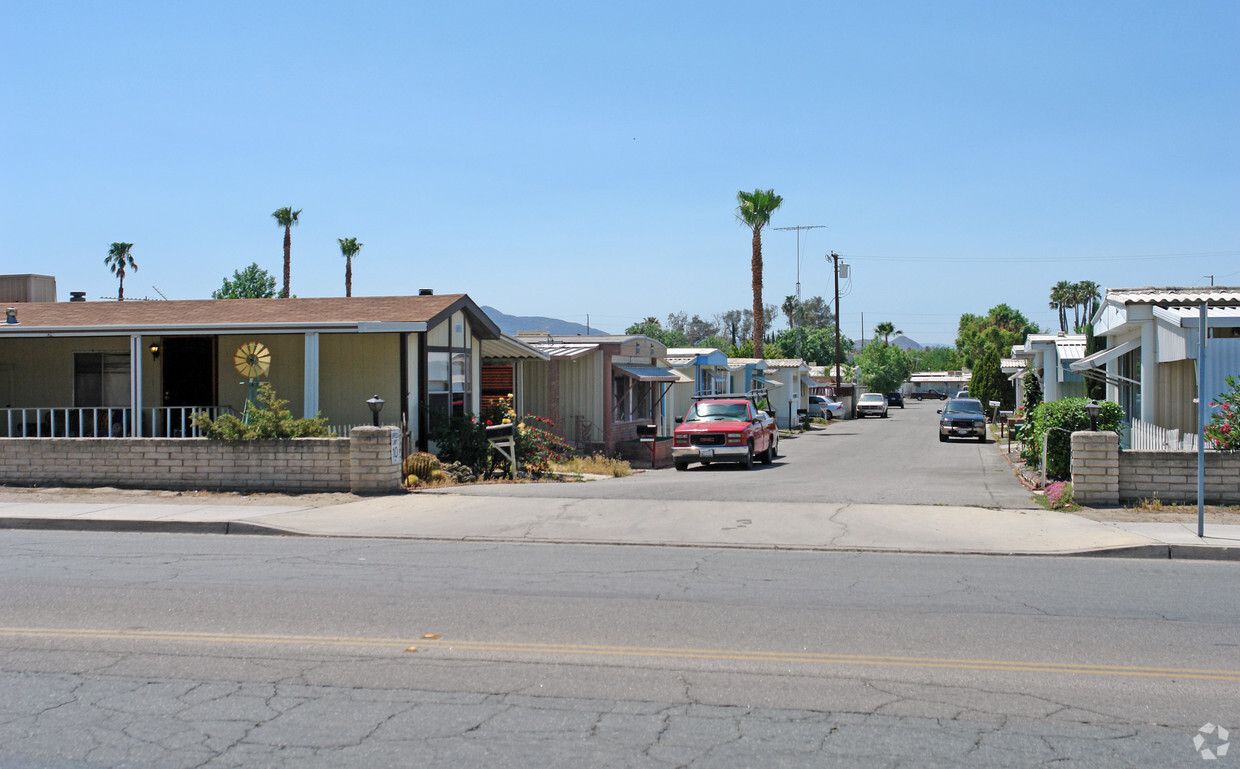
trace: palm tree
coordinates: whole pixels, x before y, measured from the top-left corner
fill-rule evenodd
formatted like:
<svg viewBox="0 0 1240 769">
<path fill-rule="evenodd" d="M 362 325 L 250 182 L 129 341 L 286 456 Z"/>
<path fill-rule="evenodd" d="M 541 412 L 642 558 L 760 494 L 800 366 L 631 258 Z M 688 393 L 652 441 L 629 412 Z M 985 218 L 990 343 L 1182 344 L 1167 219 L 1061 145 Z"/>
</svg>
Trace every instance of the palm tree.
<svg viewBox="0 0 1240 769">
<path fill-rule="evenodd" d="M 1085 323 L 1088 324 L 1097 310 L 1101 298 L 1100 287 L 1095 281 L 1082 281 L 1077 284 L 1080 292 L 1080 299 L 1083 304 L 1084 312 L 1083 312 Z"/>
<path fill-rule="evenodd" d="M 895 329 L 894 325 L 890 322 L 881 322 L 874 329 L 875 336 L 883 336 L 884 346 L 889 345 L 889 336 L 893 334 L 898 335 L 902 335 L 903 331 Z"/>
<path fill-rule="evenodd" d="M 1067 330 L 1067 309 L 1071 301 L 1070 293 L 1072 284 L 1068 281 L 1060 281 L 1051 289 L 1049 305 L 1051 309 L 1057 309 L 1059 313 L 1060 330 L 1066 332 Z"/>
<path fill-rule="evenodd" d="M 342 255 L 346 258 L 346 271 L 345 275 L 346 291 L 346 297 L 351 297 L 352 266 L 351 265 L 352 259 L 359 251 L 364 244 L 358 243 L 356 237 L 345 239 L 342 238 L 338 239 Z"/>
<path fill-rule="evenodd" d="M 123 284 L 126 268 L 131 269 L 136 272 L 138 268 L 131 254 L 133 243 L 113 242 L 105 261 L 111 272 L 119 278 L 118 301 L 124 301 Z"/>
<path fill-rule="evenodd" d="M 284 227 L 284 236 L 283 247 L 284 253 L 283 276 L 283 287 L 279 297 L 284 298 L 290 297 L 291 265 L 291 227 L 297 225 L 301 209 L 295 211 L 288 206 L 277 210 L 270 215 L 276 219 L 278 226 Z"/>
<path fill-rule="evenodd" d="M 762 358 L 764 326 L 764 307 L 762 299 L 763 278 L 762 273 L 763 267 L 761 245 L 761 230 L 768 224 L 773 213 L 782 203 L 782 197 L 775 194 L 773 189 L 767 190 L 756 189 L 752 192 L 738 191 L 736 215 L 739 221 L 752 230 L 752 256 L 751 261 L 753 300 L 753 357 Z"/>
</svg>

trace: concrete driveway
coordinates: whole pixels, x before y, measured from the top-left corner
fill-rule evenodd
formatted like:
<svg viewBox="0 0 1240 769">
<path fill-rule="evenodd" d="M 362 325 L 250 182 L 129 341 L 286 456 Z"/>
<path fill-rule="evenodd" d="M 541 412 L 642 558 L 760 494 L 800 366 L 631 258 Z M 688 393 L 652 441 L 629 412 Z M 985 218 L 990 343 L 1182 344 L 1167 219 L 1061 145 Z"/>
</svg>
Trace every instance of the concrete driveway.
<svg viewBox="0 0 1240 769">
<path fill-rule="evenodd" d="M 683 473 L 668 469 L 647 472 L 628 478 L 581 484 L 544 484 L 453 487 L 449 493 L 474 496 L 741 502 L 812 502 L 972 506 L 1013 509 L 1038 508 L 994 442 L 958 441 L 938 442 L 936 410 L 942 407 L 942 401 L 909 402 L 905 409 L 891 409 L 889 417 L 834 422 L 780 443 L 781 456 L 772 466 L 758 465 L 748 473 L 736 465 L 693 466 Z"/>
</svg>

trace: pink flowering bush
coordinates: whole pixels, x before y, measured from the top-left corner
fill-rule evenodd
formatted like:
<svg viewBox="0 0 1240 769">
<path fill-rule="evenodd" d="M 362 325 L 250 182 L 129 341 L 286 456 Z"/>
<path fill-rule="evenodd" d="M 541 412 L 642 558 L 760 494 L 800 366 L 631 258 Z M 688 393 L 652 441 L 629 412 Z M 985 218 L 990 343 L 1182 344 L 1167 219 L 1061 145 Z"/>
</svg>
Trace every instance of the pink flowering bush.
<svg viewBox="0 0 1240 769">
<path fill-rule="evenodd" d="M 1216 401 L 1209 404 L 1218 408 L 1211 421 L 1205 428 L 1205 436 L 1217 449 L 1225 451 L 1240 451 L 1240 386 L 1234 376 L 1227 376 L 1226 382 L 1231 391 L 1219 395 Z"/>
<path fill-rule="evenodd" d="M 1053 510 L 1074 509 L 1075 505 L 1073 495 L 1073 491 L 1071 483 L 1060 481 L 1050 485 L 1046 491 L 1046 496 L 1049 508 Z"/>
</svg>

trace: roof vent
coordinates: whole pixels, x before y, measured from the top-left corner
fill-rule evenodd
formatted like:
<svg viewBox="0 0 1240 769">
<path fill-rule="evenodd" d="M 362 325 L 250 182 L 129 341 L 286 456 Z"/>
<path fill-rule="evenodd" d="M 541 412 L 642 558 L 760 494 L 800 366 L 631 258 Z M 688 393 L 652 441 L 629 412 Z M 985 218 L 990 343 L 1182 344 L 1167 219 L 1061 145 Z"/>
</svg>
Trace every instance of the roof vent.
<svg viewBox="0 0 1240 769">
<path fill-rule="evenodd" d="M 430 296 L 434 294 L 433 289 L 427 288 L 419 289 L 419 296 Z"/>
<path fill-rule="evenodd" d="M 17 313 L 16 308 L 12 307 L 8 307 L 6 311 L 6 324 L 16 324 L 20 321 L 17 320 Z"/>
<path fill-rule="evenodd" d="M 70 302 L 82 302 L 86 301 L 86 292 L 82 291 L 70 291 Z"/>
</svg>

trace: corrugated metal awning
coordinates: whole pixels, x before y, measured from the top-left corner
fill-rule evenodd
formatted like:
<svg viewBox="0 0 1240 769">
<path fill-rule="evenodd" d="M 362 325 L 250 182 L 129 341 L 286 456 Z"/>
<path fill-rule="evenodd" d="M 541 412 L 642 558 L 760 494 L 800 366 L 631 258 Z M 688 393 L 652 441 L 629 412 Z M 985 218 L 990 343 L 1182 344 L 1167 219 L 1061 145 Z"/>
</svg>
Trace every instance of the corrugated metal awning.
<svg viewBox="0 0 1240 769">
<path fill-rule="evenodd" d="M 1140 340 L 1131 340 L 1112 348 L 1108 348 L 1071 363 L 1070 367 L 1072 371 L 1081 372 L 1091 369 L 1103 367 L 1107 363 L 1114 359 L 1140 347 Z"/>
<path fill-rule="evenodd" d="M 499 340 L 482 340 L 480 353 L 483 359 L 532 359 L 549 360 L 549 354 L 539 349 L 506 334 L 502 334 Z"/>
<path fill-rule="evenodd" d="M 1082 359 L 1085 355 L 1085 342 L 1057 340 L 1055 344 L 1058 357 L 1061 363 Z"/>
<path fill-rule="evenodd" d="M 662 382 L 675 383 L 684 381 L 693 382 L 694 380 L 670 369 L 651 366 L 614 365 L 615 369 L 624 373 L 633 378 L 643 382 Z"/>
<path fill-rule="evenodd" d="M 785 386 L 782 382 L 761 377 L 756 376 L 752 378 L 753 382 L 764 385 L 769 388 L 776 388 Z"/>
</svg>

